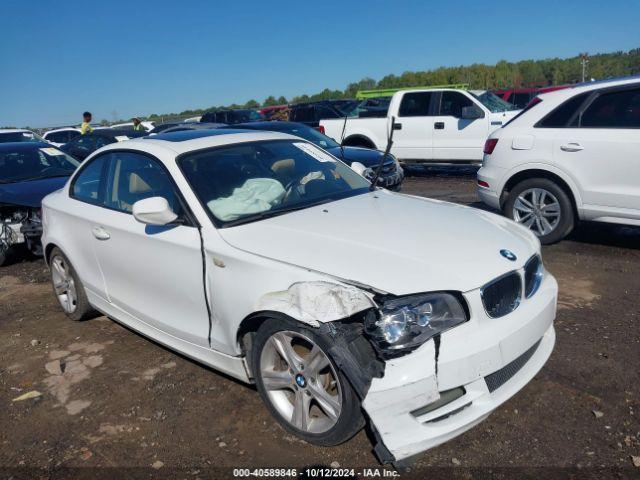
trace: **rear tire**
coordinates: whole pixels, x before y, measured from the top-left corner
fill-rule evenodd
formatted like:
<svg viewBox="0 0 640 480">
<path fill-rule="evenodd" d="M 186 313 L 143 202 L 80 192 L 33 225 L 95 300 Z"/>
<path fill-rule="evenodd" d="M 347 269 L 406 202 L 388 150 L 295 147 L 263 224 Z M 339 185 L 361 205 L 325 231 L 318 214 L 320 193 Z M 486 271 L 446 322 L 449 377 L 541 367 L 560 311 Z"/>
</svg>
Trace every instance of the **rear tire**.
<svg viewBox="0 0 640 480">
<path fill-rule="evenodd" d="M 62 251 L 58 248 L 54 247 L 49 257 L 49 263 L 52 276 L 52 284 L 55 295 L 63 311 L 71 320 L 80 321 L 90 318 L 96 314 L 96 313 L 89 303 L 83 286 L 75 270 Z"/>
<path fill-rule="evenodd" d="M 568 235 L 573 230 L 575 223 L 575 214 L 571 199 L 565 190 L 553 181 L 545 178 L 532 178 L 520 182 L 512 188 L 503 207 L 504 215 L 528 228 L 537 235 L 542 244 L 551 244 L 559 241 Z"/>
<path fill-rule="evenodd" d="M 258 390 L 267 408 L 285 430 L 312 444 L 324 446 L 330 446 L 342 443 L 353 437 L 364 425 L 360 402 L 346 377 L 339 369 L 328 352 L 330 344 L 328 340 L 314 330 L 294 321 L 275 319 L 268 319 L 261 325 L 255 337 L 251 354 L 252 369 Z M 297 411 L 305 411 L 298 416 Z"/>
</svg>

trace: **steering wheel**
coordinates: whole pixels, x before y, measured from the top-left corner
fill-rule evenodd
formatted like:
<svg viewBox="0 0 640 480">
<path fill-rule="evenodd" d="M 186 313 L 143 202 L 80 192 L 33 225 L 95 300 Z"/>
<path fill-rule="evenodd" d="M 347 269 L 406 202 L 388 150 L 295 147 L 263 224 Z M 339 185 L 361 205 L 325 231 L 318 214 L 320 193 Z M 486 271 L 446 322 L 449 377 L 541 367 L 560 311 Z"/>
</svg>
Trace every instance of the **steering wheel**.
<svg viewBox="0 0 640 480">
<path fill-rule="evenodd" d="M 287 204 L 289 201 L 299 199 L 300 195 L 298 188 L 301 184 L 302 179 L 309 173 L 303 173 L 305 174 L 299 175 L 287 183 L 285 187 L 285 194 L 282 201 L 282 204 Z"/>
</svg>

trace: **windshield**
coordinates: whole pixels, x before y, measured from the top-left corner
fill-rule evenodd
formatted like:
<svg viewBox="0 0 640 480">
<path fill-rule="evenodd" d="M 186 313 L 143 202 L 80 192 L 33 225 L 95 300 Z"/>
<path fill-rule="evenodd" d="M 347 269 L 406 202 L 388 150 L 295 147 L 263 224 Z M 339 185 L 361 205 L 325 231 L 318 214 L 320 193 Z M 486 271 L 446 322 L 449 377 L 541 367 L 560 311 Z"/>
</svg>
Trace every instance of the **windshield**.
<svg viewBox="0 0 640 480">
<path fill-rule="evenodd" d="M 479 95 L 472 92 L 469 92 L 477 99 L 487 108 L 493 113 L 497 113 L 507 111 L 519 110 L 519 108 L 512 104 L 500 98 L 491 92 L 487 91 Z"/>
<path fill-rule="evenodd" d="M 17 142 L 46 142 L 42 137 L 32 132 L 26 131 L 20 131 L 16 132 L 0 132 L 0 143 Z"/>
<path fill-rule="evenodd" d="M 286 140 L 273 140 L 238 144 L 226 147 L 219 147 L 182 156 L 179 165 L 202 204 L 208 209 L 216 225 L 226 227 L 263 219 L 319 204 L 368 192 L 370 184 L 347 166 L 319 148 L 307 142 Z"/>
<path fill-rule="evenodd" d="M 70 176 L 80 163 L 54 147 L 43 147 L 41 148 L 17 148 L 14 150 L 8 150 L 4 149 L 0 150 L 0 183 L 8 183 L 45 178 L 65 176 Z"/>
<path fill-rule="evenodd" d="M 324 149 L 339 147 L 340 145 L 332 139 L 322 134 L 315 129 L 302 124 L 291 124 L 285 123 L 284 125 L 280 125 L 273 129 L 271 128 L 264 128 L 267 130 L 277 131 L 297 136 L 306 140 Z"/>
</svg>

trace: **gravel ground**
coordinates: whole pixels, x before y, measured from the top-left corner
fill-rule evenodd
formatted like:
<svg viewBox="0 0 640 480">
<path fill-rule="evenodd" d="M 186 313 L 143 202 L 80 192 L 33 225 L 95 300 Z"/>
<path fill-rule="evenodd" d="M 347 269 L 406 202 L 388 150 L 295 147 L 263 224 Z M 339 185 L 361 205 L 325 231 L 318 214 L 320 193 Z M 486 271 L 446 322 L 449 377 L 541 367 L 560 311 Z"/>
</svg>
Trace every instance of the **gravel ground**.
<svg viewBox="0 0 640 480">
<path fill-rule="evenodd" d="M 268 413 L 254 389 L 171 352 L 104 317 L 81 323 L 71 322 L 61 313 L 51 292 L 46 265 L 39 259 L 24 259 L 0 269 L 0 443 L 0 478 L 214 478 L 233 475 L 230 467 L 301 467 L 313 465 L 354 468 L 363 476 L 363 468 L 379 468 L 365 431 L 338 448 L 313 447 L 284 432 Z M 543 249 L 545 264 L 560 282 L 556 348 L 549 361 L 533 381 L 480 425 L 452 441 L 423 454 L 412 471 L 402 477 L 429 478 L 637 478 L 640 474 L 640 335 L 638 299 L 640 292 L 640 229 L 594 224 L 580 226 L 568 240 Z M 474 193 L 474 169 L 424 168 L 405 180 L 404 192 L 481 207 Z M 39 396 L 21 401 L 13 400 L 35 390 Z"/>
</svg>

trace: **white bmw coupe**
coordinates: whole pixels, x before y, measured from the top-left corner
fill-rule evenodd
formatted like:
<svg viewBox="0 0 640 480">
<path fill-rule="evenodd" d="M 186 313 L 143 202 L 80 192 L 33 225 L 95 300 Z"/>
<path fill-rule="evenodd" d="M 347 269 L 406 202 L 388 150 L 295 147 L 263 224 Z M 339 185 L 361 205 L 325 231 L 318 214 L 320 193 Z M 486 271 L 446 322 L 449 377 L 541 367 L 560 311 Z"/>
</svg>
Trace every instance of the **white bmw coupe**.
<svg viewBox="0 0 640 480">
<path fill-rule="evenodd" d="M 370 183 L 327 152 L 299 138 L 279 133 L 235 130 L 198 130 L 165 134 L 107 145 L 90 156 L 63 187 L 43 201 L 44 236 L 42 240 L 56 295 L 65 313 L 73 320 L 87 319 L 96 310 L 179 352 L 245 382 L 254 382 L 269 410 L 285 429 L 314 444 L 334 445 L 349 439 L 368 422 L 376 440 L 375 451 L 381 461 L 398 464 L 475 426 L 532 379 L 545 363 L 554 347 L 557 282 L 544 268 L 536 235 L 508 219 L 467 207 L 372 188 Z"/>
</svg>

